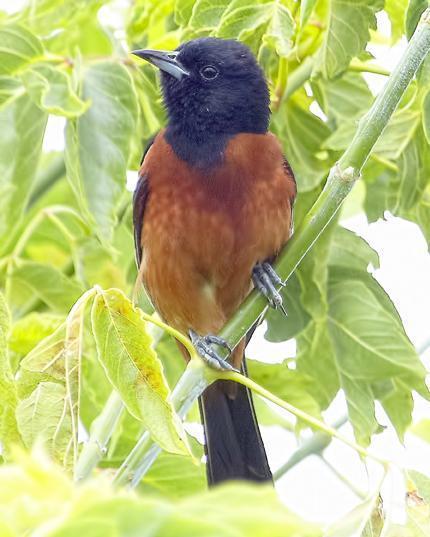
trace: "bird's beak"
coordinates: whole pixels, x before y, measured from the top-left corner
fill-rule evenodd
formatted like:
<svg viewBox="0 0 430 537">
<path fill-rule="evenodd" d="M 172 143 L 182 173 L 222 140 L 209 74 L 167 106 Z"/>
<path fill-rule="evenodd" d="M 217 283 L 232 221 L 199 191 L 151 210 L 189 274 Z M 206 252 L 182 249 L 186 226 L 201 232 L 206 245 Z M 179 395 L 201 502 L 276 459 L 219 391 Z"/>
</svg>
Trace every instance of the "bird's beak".
<svg viewBox="0 0 430 537">
<path fill-rule="evenodd" d="M 174 51 L 165 51 L 141 49 L 133 51 L 131 53 L 149 62 L 157 67 L 161 70 L 170 74 L 179 80 L 181 80 L 183 76 L 189 76 L 189 72 L 182 66 L 176 58 L 179 52 Z"/>
</svg>

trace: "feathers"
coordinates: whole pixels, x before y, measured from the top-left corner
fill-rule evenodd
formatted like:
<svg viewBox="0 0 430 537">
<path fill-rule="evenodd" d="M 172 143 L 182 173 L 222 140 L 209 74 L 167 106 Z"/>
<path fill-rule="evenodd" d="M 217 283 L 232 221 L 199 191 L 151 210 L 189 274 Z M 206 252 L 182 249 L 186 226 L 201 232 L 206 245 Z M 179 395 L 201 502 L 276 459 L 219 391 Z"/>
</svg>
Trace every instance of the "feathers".
<svg viewBox="0 0 430 537">
<path fill-rule="evenodd" d="M 296 193 L 296 186 L 291 170 L 284 160 L 279 142 L 272 134 L 242 133 L 232 137 L 226 147 L 221 164 L 207 169 L 194 167 L 179 159 L 162 131 L 155 139 L 143 162 L 134 198 L 134 226 L 137 257 L 140 264 L 139 274 L 158 313 L 168 324 L 185 333 L 192 329 L 201 335 L 218 332 L 252 288 L 251 274 L 254 264 L 276 256 L 291 234 L 292 207 Z M 242 386 L 218 381 L 204 392 L 200 404 L 207 442 L 208 478 L 210 484 L 233 478 L 261 481 L 272 479 L 249 392 Z M 242 365 L 244 341 L 233 352 L 232 363 L 236 368 Z"/>
<path fill-rule="evenodd" d="M 251 272 L 255 263 L 275 256 L 290 235 L 292 203 L 295 195 L 295 184 L 292 176 L 284 167 L 281 149 L 274 135 L 239 134 L 228 143 L 223 165 L 206 172 L 191 167 L 177 157 L 161 132 L 144 161 L 134 204 L 136 244 L 138 249 L 144 246 L 146 263 L 143 272 L 145 286 L 156 308 L 166 321 L 186 333 L 190 327 L 200 334 L 218 331 L 251 289 Z M 146 211 L 142 224 L 143 206 Z M 204 292 L 210 287 L 211 293 Z"/>
</svg>

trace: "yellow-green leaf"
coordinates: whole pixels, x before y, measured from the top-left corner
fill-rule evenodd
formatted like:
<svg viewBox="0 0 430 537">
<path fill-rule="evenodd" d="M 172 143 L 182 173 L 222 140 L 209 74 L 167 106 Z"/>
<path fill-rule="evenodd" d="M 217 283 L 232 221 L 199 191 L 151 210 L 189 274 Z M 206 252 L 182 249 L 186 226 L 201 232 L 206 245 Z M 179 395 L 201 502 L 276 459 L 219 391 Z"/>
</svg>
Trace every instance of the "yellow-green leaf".
<svg viewBox="0 0 430 537">
<path fill-rule="evenodd" d="M 67 73 L 49 65 L 39 64 L 27 70 L 20 76 L 30 96 L 38 106 L 50 113 L 56 115 L 64 116 L 68 118 L 76 117 L 84 113 L 90 105 L 89 101 L 83 102 L 73 90 L 71 86 L 71 80 Z"/>
<path fill-rule="evenodd" d="M 70 414 L 67 410 L 68 404 L 67 396 L 65 387 L 61 384 L 53 382 L 40 382 L 30 396 L 24 399 L 18 404 L 16 413 L 19 430 L 27 447 L 31 447 L 37 440 L 44 444 L 55 459 L 67 466 L 69 457 L 73 446 L 72 424 Z"/>
<path fill-rule="evenodd" d="M 0 110 L 0 145 L 1 149 L 0 158 L 0 252 L 6 246 L 12 230 L 18 224 L 30 194 L 42 146 L 42 142 L 46 124 L 47 114 L 36 106 L 27 95 L 22 95 Z"/>
<path fill-rule="evenodd" d="M 15 412 L 17 401 L 16 385 L 15 385 L 9 360 L 7 343 L 10 326 L 10 317 L 6 302 L 2 294 L 0 292 L 0 439 L 3 445 L 5 455 L 8 456 L 11 445 L 21 442 L 17 427 L 15 416 Z"/>
<path fill-rule="evenodd" d="M 382 8 L 384 4 L 383 0 L 331 0 L 328 12 L 327 29 L 316 62 L 315 73 L 321 73 L 326 78 L 333 78 L 348 68 L 351 59 L 361 53 L 370 37 L 369 29 L 376 29 L 376 22 L 375 13 Z"/>
<path fill-rule="evenodd" d="M 111 289 L 106 291 L 98 290 L 92 309 L 92 325 L 97 347 L 99 358 L 111 383 L 120 394 L 130 413 L 143 422 L 156 442 L 164 449 L 173 453 L 183 454 L 187 452 L 184 432 L 180 421 L 169 400 L 170 390 L 164 377 L 162 365 L 152 347 L 152 339 L 146 329 L 146 324 L 140 313 L 120 290 Z"/>
<path fill-rule="evenodd" d="M 11 74 L 23 67 L 43 54 L 43 49 L 41 43 L 37 37 L 22 26 L 16 25 L 6 25 L 0 28 L 0 75 Z"/>
<path fill-rule="evenodd" d="M 66 166 L 68 178 L 84 215 L 103 241 L 108 241 L 112 238 L 113 228 L 117 221 L 117 212 L 119 200 L 125 188 L 126 173 L 132 135 L 136 135 L 135 130 L 137 111 L 136 97 L 132 80 L 127 70 L 122 65 L 112 62 L 102 62 L 91 65 L 85 72 L 80 98 L 86 101 L 91 99 L 91 106 L 81 117 L 68 123 L 66 134 Z"/>
</svg>

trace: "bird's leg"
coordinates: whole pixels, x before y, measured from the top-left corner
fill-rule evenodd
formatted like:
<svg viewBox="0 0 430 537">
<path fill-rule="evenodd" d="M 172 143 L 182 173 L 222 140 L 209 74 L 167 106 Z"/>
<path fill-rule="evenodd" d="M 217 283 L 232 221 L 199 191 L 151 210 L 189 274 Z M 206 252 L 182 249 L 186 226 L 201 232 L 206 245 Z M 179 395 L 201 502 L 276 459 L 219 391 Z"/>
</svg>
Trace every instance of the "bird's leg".
<svg viewBox="0 0 430 537">
<path fill-rule="evenodd" d="M 257 263 L 254 267 L 252 273 L 252 278 L 255 288 L 259 290 L 267 299 L 270 306 L 275 309 L 280 309 L 286 315 L 288 315 L 283 305 L 282 297 L 276 288 L 278 286 L 283 286 L 285 285 L 271 265 L 267 262 Z"/>
<path fill-rule="evenodd" d="M 190 329 L 189 334 L 191 340 L 201 358 L 211 367 L 214 369 L 220 370 L 237 371 L 234 367 L 213 348 L 212 345 L 216 345 L 224 348 L 228 350 L 228 356 L 231 354 L 232 350 L 227 342 L 220 337 L 213 335 L 200 336 L 194 331 Z"/>
</svg>

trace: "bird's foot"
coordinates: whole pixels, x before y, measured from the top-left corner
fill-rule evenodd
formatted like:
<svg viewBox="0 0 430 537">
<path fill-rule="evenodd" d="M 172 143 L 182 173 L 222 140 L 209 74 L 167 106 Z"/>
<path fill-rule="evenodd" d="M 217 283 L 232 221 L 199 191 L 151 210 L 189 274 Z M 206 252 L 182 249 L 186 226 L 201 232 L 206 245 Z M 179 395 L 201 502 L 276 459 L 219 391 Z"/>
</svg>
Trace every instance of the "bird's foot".
<svg viewBox="0 0 430 537">
<path fill-rule="evenodd" d="M 286 315 L 288 315 L 283 305 L 283 299 L 276 287 L 285 285 L 268 261 L 263 263 L 257 263 L 254 267 L 252 273 L 252 277 L 255 288 L 259 290 L 267 299 L 270 306 L 275 309 L 279 309 Z"/>
<path fill-rule="evenodd" d="M 223 338 L 213 335 L 200 336 L 197 333 L 190 329 L 189 334 L 191 341 L 202 359 L 212 368 L 217 370 L 238 371 L 211 346 L 216 345 L 228 350 L 228 356 L 231 354 L 232 350 L 228 343 Z"/>
</svg>

